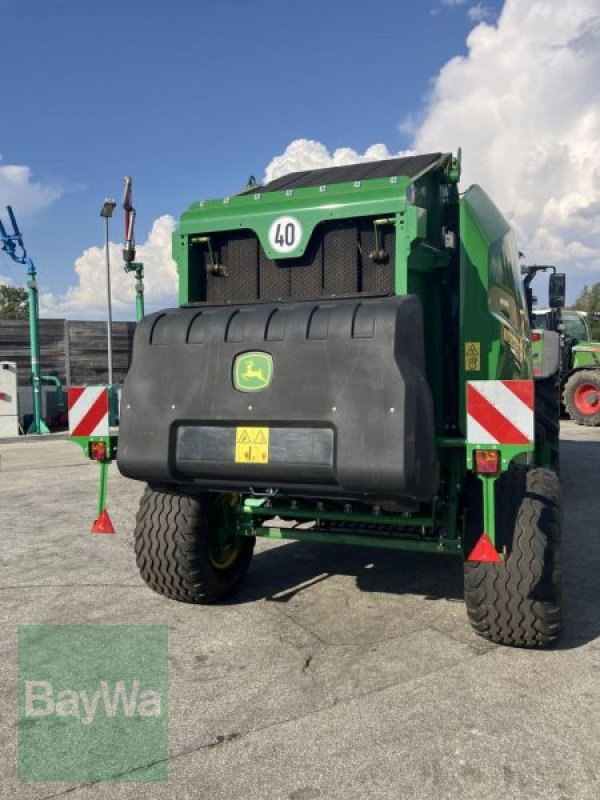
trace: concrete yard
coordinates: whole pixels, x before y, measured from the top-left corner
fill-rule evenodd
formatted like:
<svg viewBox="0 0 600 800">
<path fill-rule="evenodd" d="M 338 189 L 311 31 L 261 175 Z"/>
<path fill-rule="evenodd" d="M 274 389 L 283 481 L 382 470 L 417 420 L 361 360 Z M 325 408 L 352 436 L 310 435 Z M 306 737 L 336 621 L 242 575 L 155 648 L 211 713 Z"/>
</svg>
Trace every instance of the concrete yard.
<svg viewBox="0 0 600 800">
<path fill-rule="evenodd" d="M 0 686 L 0 798 L 209 798 L 213 800 L 332 800 L 336 799 L 446 800 L 598 800 L 600 796 L 600 433 L 563 422 L 561 453 L 565 508 L 565 632 L 558 648 L 544 653 L 509 649 L 489 644 L 472 633 L 462 603 L 462 566 L 454 559 L 368 549 L 260 541 L 243 589 L 229 604 L 213 607 L 188 606 L 164 599 L 147 588 L 139 578 L 132 549 L 132 528 L 142 486 L 122 478 L 112 466 L 108 506 L 117 531 L 116 536 L 92 536 L 89 531 L 95 512 L 97 471 L 71 442 L 56 438 L 0 443 L 0 588 L 3 680 Z M 169 626 L 170 779 L 165 783 L 20 783 L 17 776 L 17 631 L 19 624 L 161 623 Z"/>
</svg>

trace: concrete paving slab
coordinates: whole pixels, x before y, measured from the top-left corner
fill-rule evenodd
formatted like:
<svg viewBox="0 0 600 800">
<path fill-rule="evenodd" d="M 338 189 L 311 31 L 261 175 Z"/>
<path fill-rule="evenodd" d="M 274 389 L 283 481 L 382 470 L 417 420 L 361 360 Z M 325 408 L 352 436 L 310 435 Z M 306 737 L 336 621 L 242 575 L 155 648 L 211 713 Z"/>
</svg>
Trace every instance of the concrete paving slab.
<svg viewBox="0 0 600 800">
<path fill-rule="evenodd" d="M 95 513 L 97 467 L 83 460 L 77 447 L 68 441 L 0 444 L 0 608 L 3 678 L 0 687 L 0 798 L 174 798 L 322 800 L 355 797 L 419 800 L 506 800 L 596 800 L 600 795 L 600 552 L 600 432 L 565 423 L 562 430 L 562 476 L 565 498 L 565 633 L 558 648 L 548 652 L 528 652 L 494 646 L 472 634 L 462 604 L 461 567 L 451 559 L 359 548 L 260 542 L 243 590 L 226 604 L 212 607 L 189 606 L 160 598 L 143 584 L 135 567 L 131 533 L 142 487 L 110 470 L 109 507 L 118 535 L 94 536 L 89 532 Z M 19 783 L 16 772 L 17 734 L 17 625 L 30 624 L 166 624 L 169 629 L 170 697 L 170 775 L 168 783 Z"/>
</svg>

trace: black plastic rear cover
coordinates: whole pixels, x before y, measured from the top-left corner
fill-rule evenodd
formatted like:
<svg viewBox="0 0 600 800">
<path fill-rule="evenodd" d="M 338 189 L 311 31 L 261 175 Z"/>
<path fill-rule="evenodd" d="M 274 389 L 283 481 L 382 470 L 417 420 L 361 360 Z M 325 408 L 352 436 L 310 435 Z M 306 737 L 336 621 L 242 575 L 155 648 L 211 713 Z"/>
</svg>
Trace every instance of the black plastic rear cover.
<svg viewBox="0 0 600 800">
<path fill-rule="evenodd" d="M 136 332 L 132 365 L 122 395 L 118 464 L 123 475 L 153 483 L 186 483 L 215 488 L 280 487 L 288 491 L 430 500 L 438 487 L 432 399 L 424 374 L 424 348 L 421 304 L 414 296 L 275 304 L 174 309 L 146 317 Z M 270 354 L 273 361 L 272 383 L 263 391 L 245 392 L 234 389 L 233 374 L 236 356 L 251 351 Z M 265 463 L 235 463 L 236 443 L 244 427 L 269 428 Z"/>
</svg>

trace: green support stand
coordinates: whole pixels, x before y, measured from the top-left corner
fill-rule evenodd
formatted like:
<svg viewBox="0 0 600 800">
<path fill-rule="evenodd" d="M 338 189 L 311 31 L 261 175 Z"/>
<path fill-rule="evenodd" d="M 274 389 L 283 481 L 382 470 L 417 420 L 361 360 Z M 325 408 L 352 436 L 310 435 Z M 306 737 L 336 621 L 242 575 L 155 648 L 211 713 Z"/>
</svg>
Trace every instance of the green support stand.
<svg viewBox="0 0 600 800">
<path fill-rule="evenodd" d="M 36 274 L 33 262 L 29 260 L 28 269 L 29 279 L 27 284 L 28 294 L 31 361 L 31 374 L 33 397 L 33 420 L 27 431 L 27 435 L 39 435 L 48 434 L 49 430 L 42 418 L 42 403 L 41 392 L 42 380 L 40 364 L 39 327 L 39 307 Z"/>
</svg>

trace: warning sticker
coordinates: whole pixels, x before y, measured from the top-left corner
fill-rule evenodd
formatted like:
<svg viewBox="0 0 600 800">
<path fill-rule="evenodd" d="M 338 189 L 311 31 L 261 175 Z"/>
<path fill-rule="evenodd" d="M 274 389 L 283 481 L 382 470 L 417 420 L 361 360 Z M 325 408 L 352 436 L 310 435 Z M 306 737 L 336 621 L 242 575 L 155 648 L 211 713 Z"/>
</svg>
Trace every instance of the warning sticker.
<svg viewBox="0 0 600 800">
<path fill-rule="evenodd" d="M 481 367 L 480 354 L 480 342 L 465 342 L 465 371 L 480 371 Z"/>
<path fill-rule="evenodd" d="M 236 427 L 236 434 L 235 455 L 234 459 L 236 463 L 252 463 L 267 464 L 269 461 L 269 427 Z"/>
</svg>

